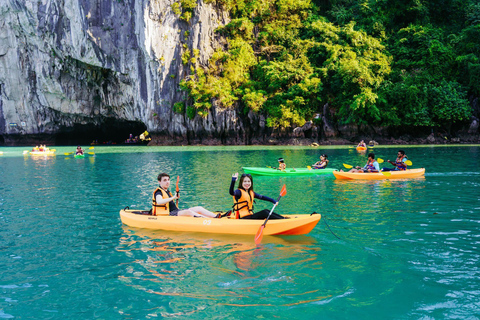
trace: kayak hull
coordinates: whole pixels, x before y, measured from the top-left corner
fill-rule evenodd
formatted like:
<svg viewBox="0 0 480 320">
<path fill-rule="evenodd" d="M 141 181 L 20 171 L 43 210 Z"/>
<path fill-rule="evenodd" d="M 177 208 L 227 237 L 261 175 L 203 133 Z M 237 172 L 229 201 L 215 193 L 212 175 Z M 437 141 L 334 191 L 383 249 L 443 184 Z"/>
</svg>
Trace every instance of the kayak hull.
<svg viewBox="0 0 480 320">
<path fill-rule="evenodd" d="M 85 155 L 74 155 L 74 158 L 85 158 Z"/>
<path fill-rule="evenodd" d="M 138 210 L 124 210 L 119 211 L 122 223 L 131 227 L 160 230 L 191 232 L 197 232 L 223 234 L 255 235 L 265 220 L 236 219 L 224 218 L 219 219 L 215 218 L 200 218 L 180 216 L 166 216 L 168 215 L 155 216 L 144 214 L 138 214 L 133 212 L 142 212 Z M 263 232 L 264 235 L 301 235 L 308 234 L 317 224 L 321 218 L 321 214 L 306 215 L 303 214 L 299 215 L 284 215 L 290 219 L 269 220 Z"/>
<path fill-rule="evenodd" d="M 284 171 L 271 168 L 251 167 L 243 167 L 244 172 L 248 174 L 256 175 L 271 176 L 286 176 L 291 175 L 302 176 L 309 175 L 307 176 L 315 175 L 319 175 L 330 174 L 337 169 L 324 168 L 326 169 L 316 169 L 298 168 L 292 169 L 294 168 L 288 168 Z"/>
<path fill-rule="evenodd" d="M 336 179 L 351 180 L 373 180 L 396 179 L 400 179 L 415 178 L 419 177 L 424 176 L 425 172 L 425 168 L 418 169 L 408 169 L 404 171 L 389 171 L 382 173 L 354 173 L 335 171 L 333 173 Z"/>
<path fill-rule="evenodd" d="M 356 150 L 362 152 L 367 150 L 367 147 L 356 147 Z"/>
<path fill-rule="evenodd" d="M 36 156 L 51 156 L 55 155 L 55 152 L 53 151 L 45 151 L 47 152 L 43 151 L 41 152 L 39 151 L 33 151 L 29 152 L 31 154 L 29 155 Z"/>
</svg>

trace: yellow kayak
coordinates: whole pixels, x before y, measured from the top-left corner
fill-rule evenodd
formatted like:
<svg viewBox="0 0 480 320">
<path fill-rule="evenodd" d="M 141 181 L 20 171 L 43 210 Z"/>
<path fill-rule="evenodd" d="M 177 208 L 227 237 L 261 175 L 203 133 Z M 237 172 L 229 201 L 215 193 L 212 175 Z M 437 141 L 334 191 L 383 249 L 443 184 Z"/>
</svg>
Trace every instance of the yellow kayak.
<svg viewBox="0 0 480 320">
<path fill-rule="evenodd" d="M 370 180 L 395 179 L 401 179 L 421 177 L 425 174 L 425 168 L 418 169 L 408 169 L 404 171 L 388 171 L 376 173 L 353 173 L 336 171 L 332 172 L 337 179 L 357 180 L 355 179 Z"/>
<path fill-rule="evenodd" d="M 255 235 L 264 220 L 232 219 L 225 217 L 220 219 L 216 218 L 201 218 L 178 216 L 169 216 L 167 215 L 153 216 L 146 211 L 122 209 L 120 213 L 122 223 L 131 227 L 161 230 L 192 232 L 199 232 L 225 234 Z M 321 214 L 313 214 L 311 215 L 303 214 L 297 215 L 285 215 L 288 219 L 269 220 L 263 232 L 264 235 L 301 235 L 309 233 L 317 224 L 321 218 Z"/>
<path fill-rule="evenodd" d="M 29 152 L 31 156 L 35 155 L 50 156 L 55 155 L 55 151 L 31 151 Z"/>
</svg>

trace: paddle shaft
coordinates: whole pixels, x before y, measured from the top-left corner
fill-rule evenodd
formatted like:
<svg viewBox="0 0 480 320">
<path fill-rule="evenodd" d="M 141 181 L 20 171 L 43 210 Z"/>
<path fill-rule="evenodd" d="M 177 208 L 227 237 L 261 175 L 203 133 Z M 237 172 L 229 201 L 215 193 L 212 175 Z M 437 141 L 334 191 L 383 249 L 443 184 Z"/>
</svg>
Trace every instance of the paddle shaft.
<svg viewBox="0 0 480 320">
<path fill-rule="evenodd" d="M 269 214 L 266 219 L 264 223 L 263 222 L 263 226 L 264 228 L 266 224 L 269 219 L 269 218 L 273 212 L 279 201 L 282 196 L 280 195 L 277 200 L 276 202 L 269 213 Z"/>
</svg>

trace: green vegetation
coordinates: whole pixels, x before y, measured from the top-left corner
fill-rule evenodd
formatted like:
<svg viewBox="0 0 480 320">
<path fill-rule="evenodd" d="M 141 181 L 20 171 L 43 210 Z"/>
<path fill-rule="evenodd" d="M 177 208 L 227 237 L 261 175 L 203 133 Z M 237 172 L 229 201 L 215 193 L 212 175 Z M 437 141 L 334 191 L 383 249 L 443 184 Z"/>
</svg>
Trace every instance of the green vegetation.
<svg viewBox="0 0 480 320">
<path fill-rule="evenodd" d="M 477 0 L 334 0 L 215 0 L 230 14 L 232 21 L 216 31 L 227 39 L 227 48 L 219 48 L 212 56 L 207 67 L 197 64 L 198 51 L 185 49 L 181 62 L 190 65 L 191 74 L 180 81 L 181 88 L 187 91 L 190 98 L 184 110 L 191 119 L 197 115 L 206 116 L 214 100 L 226 109 L 237 106 L 246 113 L 250 111 L 267 114 L 267 126 L 275 127 L 301 126 L 322 111 L 327 102 L 334 122 L 395 127 L 435 127 L 449 129 L 453 124 L 467 121 L 473 113 L 469 98 L 480 95 L 480 5 Z M 182 17 L 188 12 L 192 13 L 197 2 L 181 0 Z"/>
</svg>

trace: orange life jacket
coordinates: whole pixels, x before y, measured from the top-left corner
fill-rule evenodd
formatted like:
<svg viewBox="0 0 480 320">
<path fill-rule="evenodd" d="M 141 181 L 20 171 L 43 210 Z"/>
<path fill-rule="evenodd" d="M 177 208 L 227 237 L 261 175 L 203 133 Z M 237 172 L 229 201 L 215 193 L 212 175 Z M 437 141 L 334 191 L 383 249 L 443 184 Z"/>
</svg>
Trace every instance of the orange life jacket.
<svg viewBox="0 0 480 320">
<path fill-rule="evenodd" d="M 397 157 L 395 164 L 398 169 L 401 170 L 405 170 L 407 169 L 407 165 L 403 162 L 403 158 L 404 160 L 406 156 L 404 155 L 400 157 Z"/>
<path fill-rule="evenodd" d="M 242 189 L 237 189 L 240 190 L 242 194 L 240 198 L 238 200 L 233 197 L 234 201 L 233 211 L 234 211 L 236 220 L 237 219 L 239 219 L 249 215 L 253 215 L 253 209 L 254 193 L 251 189 L 248 192 Z"/>
<path fill-rule="evenodd" d="M 158 205 L 156 202 L 156 194 L 159 190 L 162 194 L 162 198 L 165 199 L 170 198 L 170 197 L 166 191 L 159 187 L 157 187 L 153 193 L 152 202 L 152 214 L 155 215 L 169 215 L 170 211 L 169 210 L 169 203 Z"/>
</svg>

